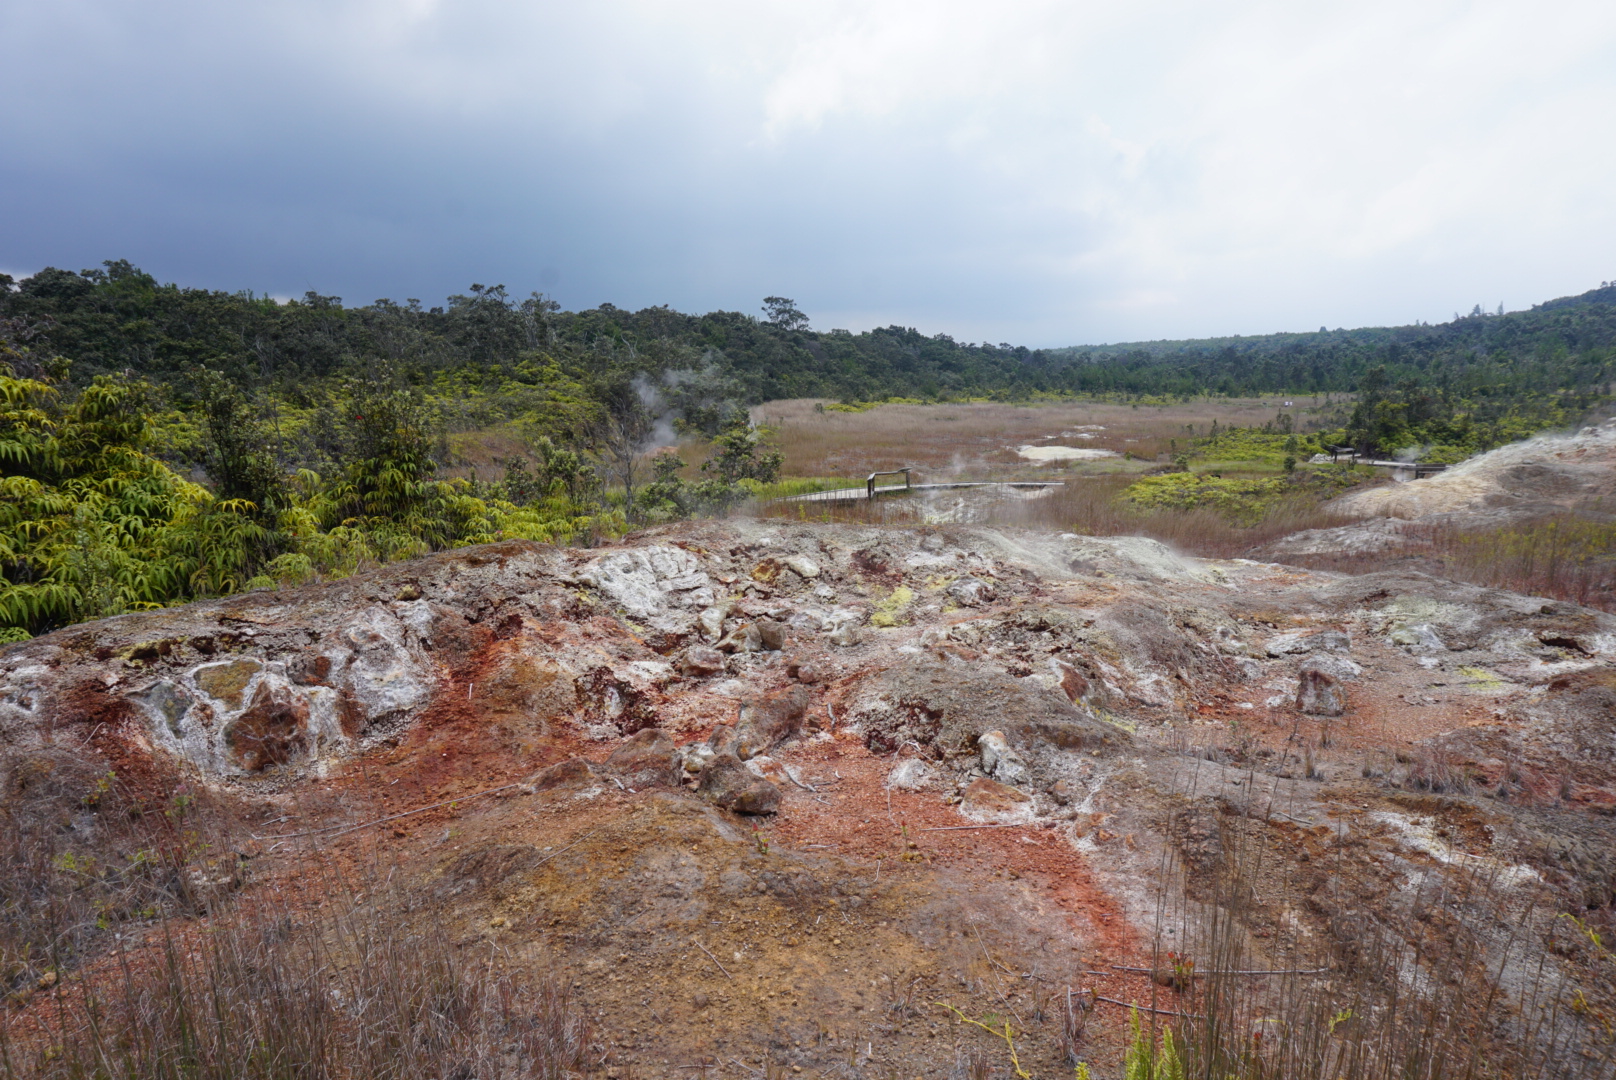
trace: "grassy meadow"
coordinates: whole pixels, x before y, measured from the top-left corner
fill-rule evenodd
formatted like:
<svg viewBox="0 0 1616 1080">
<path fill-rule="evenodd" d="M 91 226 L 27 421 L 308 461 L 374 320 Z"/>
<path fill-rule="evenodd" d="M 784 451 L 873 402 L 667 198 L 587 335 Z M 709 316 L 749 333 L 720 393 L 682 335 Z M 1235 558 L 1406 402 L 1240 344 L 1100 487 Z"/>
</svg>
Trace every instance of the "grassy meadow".
<svg viewBox="0 0 1616 1080">
<path fill-rule="evenodd" d="M 1068 401 L 1041 403 L 887 404 L 846 412 L 817 399 L 769 401 L 752 409 L 753 420 L 773 429 L 785 458 L 784 475 L 865 477 L 869 472 L 912 466 L 930 481 L 1059 478 L 1058 473 L 1075 472 L 1081 475 L 1141 472 L 1188 449 L 1191 440 L 1208 437 L 1213 428 L 1261 427 L 1283 413 L 1292 417 L 1295 431 L 1305 433 L 1338 426 L 1350 400 L 1336 394 L 1326 403 L 1325 397 L 1222 399 L 1163 405 L 1137 405 L 1099 401 Z M 1113 451 L 1119 458 L 1041 466 L 1018 456 L 1017 447 L 1032 444 Z"/>
<path fill-rule="evenodd" d="M 812 400 L 775 401 L 753 409 L 754 419 L 773 429 L 789 475 L 842 476 L 856 486 L 871 472 L 911 466 L 915 482 L 1062 480 L 1065 486 L 1045 496 L 994 505 L 995 522 L 1104 535 L 1147 534 L 1195 555 L 1230 557 L 1293 531 L 1346 523 L 1320 508 L 1323 502 L 1347 487 L 1380 479 L 1369 471 L 1302 465 L 1288 473 L 1278 450 L 1293 435 L 1301 458 L 1313 449 L 1309 434 L 1338 424 L 1341 400 L 1262 398 L 1137 406 L 1108 402 L 925 404 L 885 404 L 855 411 L 838 410 Z M 787 504 L 759 508 L 767 515 L 802 519 L 924 524 L 934 515 L 924 500 L 889 498 L 874 504 Z M 1032 461 L 1018 453 L 1023 446 L 1073 448 L 1115 455 L 1087 460 Z M 1290 427 L 1290 435 L 1262 432 L 1263 425 Z M 1233 428 L 1241 437 L 1206 441 Z"/>
</svg>

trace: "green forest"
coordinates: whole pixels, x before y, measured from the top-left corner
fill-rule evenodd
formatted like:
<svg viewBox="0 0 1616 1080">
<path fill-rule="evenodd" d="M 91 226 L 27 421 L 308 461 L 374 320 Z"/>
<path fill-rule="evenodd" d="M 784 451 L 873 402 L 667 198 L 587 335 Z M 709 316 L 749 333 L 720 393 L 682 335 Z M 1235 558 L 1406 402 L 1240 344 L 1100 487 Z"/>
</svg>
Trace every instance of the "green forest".
<svg viewBox="0 0 1616 1080">
<path fill-rule="evenodd" d="M 1582 417 L 1611 396 L 1616 375 L 1616 286 L 1509 314 L 1472 313 L 1438 325 L 1041 350 L 965 341 L 896 326 L 866 331 L 817 330 L 789 298 L 767 297 L 759 314 L 602 307 L 571 313 L 537 293 L 522 299 L 481 283 L 430 308 L 414 298 L 355 306 L 311 292 L 296 301 L 166 284 L 120 260 L 89 271 L 44 270 L 19 281 L 0 274 L 1 640 L 16 640 L 76 621 L 263 586 L 294 584 L 457 545 L 515 537 L 579 543 L 619 534 L 636 524 L 721 511 L 777 479 L 781 461 L 745 409 L 770 398 L 819 397 L 850 403 L 890 399 L 1019 401 L 1069 397 L 1146 401 L 1284 393 L 1353 395 L 1349 423 L 1328 438 L 1380 453 L 1418 444 L 1449 460 Z M 442 478 L 450 434 L 498 426 L 518 432 L 523 446 L 497 483 Z M 710 439 L 713 453 L 693 482 L 671 452 L 646 461 L 643 450 L 677 434 Z"/>
</svg>

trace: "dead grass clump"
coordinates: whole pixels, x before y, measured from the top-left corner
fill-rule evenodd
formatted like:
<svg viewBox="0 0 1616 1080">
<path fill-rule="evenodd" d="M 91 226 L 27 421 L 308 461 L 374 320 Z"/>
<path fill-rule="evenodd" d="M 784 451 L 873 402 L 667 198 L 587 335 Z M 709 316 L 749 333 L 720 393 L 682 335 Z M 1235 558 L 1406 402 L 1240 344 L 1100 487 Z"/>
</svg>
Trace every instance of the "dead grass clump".
<svg viewBox="0 0 1616 1080">
<path fill-rule="evenodd" d="M 924 1002 L 920 987 L 921 977 L 906 971 L 897 971 L 886 976 L 885 999 L 885 1010 L 899 1020 L 904 1020 L 920 1015 Z"/>
<path fill-rule="evenodd" d="M 1223 821 L 1227 859 L 1212 883 L 1198 882 L 1203 900 L 1163 914 L 1159 953 L 1176 937 L 1197 961 L 1189 986 L 1158 1004 L 1178 1016 L 1151 1015 L 1143 1046 L 1168 1045 L 1156 1028 L 1170 1029 L 1184 1077 L 1303 1080 L 1440 1080 L 1502 1076 L 1583 1078 L 1608 1077 L 1616 1066 L 1616 1047 L 1605 1030 L 1577 1010 L 1578 994 L 1557 970 L 1542 964 L 1533 935 L 1549 915 L 1539 910 L 1540 897 L 1503 886 L 1485 869 L 1453 867 L 1418 875 L 1377 903 L 1365 904 L 1356 877 L 1376 871 L 1343 852 L 1325 876 L 1275 856 L 1267 823 L 1231 816 Z M 1323 917 L 1325 935 L 1284 930 L 1282 897 L 1301 893 L 1310 912 Z M 1188 896 L 1190 867 L 1173 862 L 1162 869 L 1180 879 L 1174 895 Z"/>
<path fill-rule="evenodd" d="M 1066 987 L 1056 1007 L 1060 1017 L 1060 1029 L 1058 1037 L 1058 1052 L 1062 1063 L 1074 1066 L 1079 1063 L 1090 1017 L 1097 1002 L 1096 993 L 1091 990 L 1074 991 L 1071 987 Z"/>
<path fill-rule="evenodd" d="M 1435 794 L 1469 795 L 1473 789 L 1473 778 L 1459 759 L 1442 750 L 1428 748 L 1421 751 L 1407 767 L 1402 781 L 1405 786 Z"/>
<path fill-rule="evenodd" d="M 989 1080 L 994 1071 L 992 1057 L 986 1053 L 975 1049 L 958 1049 L 955 1053 L 955 1059 L 947 1080 Z"/>
<path fill-rule="evenodd" d="M 24 997 L 91 953 L 126 921 L 206 911 L 240 884 L 242 870 L 234 851 L 240 828 L 233 805 L 178 777 L 152 777 L 140 785 L 114 774 L 96 757 L 45 750 L 0 755 L 0 993 Z"/>
<path fill-rule="evenodd" d="M 48 1029 L 25 1039 L 8 1034 L 0 1019 L 0 1076 L 7 1080 L 84 1080 L 125 1076 L 156 1080 L 246 1080 L 385 1078 L 389 1080 L 558 1080 L 584 1071 L 591 1046 L 590 1026 L 561 981 L 547 977 L 528 992 L 492 972 L 492 958 L 473 959 L 457 952 L 438 927 L 416 932 L 373 907 L 352 906 L 342 914 L 301 923 L 264 914 L 214 926 L 205 935 L 183 927 L 167 927 L 156 947 L 119 954 L 116 972 L 58 989 Z"/>
<path fill-rule="evenodd" d="M 1391 552 L 1311 556 L 1280 557 L 1281 561 L 1309 568 L 1355 574 L 1383 570 L 1392 563 L 1466 583 L 1556 599 L 1616 612 L 1616 523 L 1595 521 L 1568 515 L 1557 515 L 1493 529 L 1478 530 L 1411 524 L 1403 528 L 1406 546 Z"/>
</svg>

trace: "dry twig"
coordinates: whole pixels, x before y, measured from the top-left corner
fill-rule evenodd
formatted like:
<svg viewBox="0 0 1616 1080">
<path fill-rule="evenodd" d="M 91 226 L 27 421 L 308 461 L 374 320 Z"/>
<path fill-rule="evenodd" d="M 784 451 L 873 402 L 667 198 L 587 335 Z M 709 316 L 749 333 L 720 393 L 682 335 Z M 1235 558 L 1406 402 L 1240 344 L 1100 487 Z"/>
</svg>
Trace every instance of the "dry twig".
<svg viewBox="0 0 1616 1080">
<path fill-rule="evenodd" d="M 729 980 L 733 982 L 733 977 L 707 948 L 707 947 L 697 940 L 697 945 Z"/>
</svg>

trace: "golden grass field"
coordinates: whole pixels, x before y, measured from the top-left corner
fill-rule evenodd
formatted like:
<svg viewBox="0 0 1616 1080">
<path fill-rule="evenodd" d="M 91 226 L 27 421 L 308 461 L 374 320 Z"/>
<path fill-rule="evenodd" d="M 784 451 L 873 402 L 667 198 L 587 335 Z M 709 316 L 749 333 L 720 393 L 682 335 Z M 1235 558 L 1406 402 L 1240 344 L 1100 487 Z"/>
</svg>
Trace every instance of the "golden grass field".
<svg viewBox="0 0 1616 1080">
<path fill-rule="evenodd" d="M 1096 535 L 1148 535 L 1200 556 L 1234 556 L 1294 531 L 1346 523 L 1309 502 L 1277 504 L 1258 526 L 1238 527 L 1213 512 L 1140 511 L 1118 497 L 1138 475 L 1167 461 L 1213 427 L 1261 427 L 1282 412 L 1291 415 L 1299 432 L 1335 426 L 1341 403 L 1312 399 L 1265 398 L 1138 407 L 1104 402 L 1071 402 L 1025 405 L 989 403 L 924 405 L 887 404 L 860 412 L 820 411 L 815 400 L 772 401 L 753 409 L 754 420 L 774 430 L 788 477 L 843 477 L 858 484 L 872 471 L 911 466 L 915 483 L 987 480 L 1062 480 L 1066 486 L 1036 497 L 990 492 L 965 493 L 965 505 L 951 511 L 953 496 L 886 498 L 874 503 L 773 504 L 760 509 L 765 515 L 820 520 L 923 524 L 955 512 L 963 520 L 1076 531 Z M 1117 456 L 1095 460 L 1036 462 L 1021 457 L 1019 446 L 1059 446 L 1110 451 Z"/>
<path fill-rule="evenodd" d="M 1139 471 L 1149 463 L 1170 460 L 1173 440 L 1185 447 L 1190 438 L 1207 435 L 1212 425 L 1258 427 L 1284 412 L 1293 416 L 1299 432 L 1331 426 L 1340 404 L 1325 405 L 1322 398 L 1297 398 L 1285 409 L 1283 397 L 1195 402 L 1164 406 L 1139 406 L 1102 402 L 1068 402 L 1024 405 L 992 403 L 918 405 L 886 403 L 857 413 L 815 408 L 828 403 L 811 399 L 775 400 L 753 408 L 753 420 L 774 429 L 785 458 L 784 475 L 862 478 L 873 471 L 912 466 L 927 481 L 1057 478 L 1066 473 L 1095 474 Z M 1120 456 L 1097 461 L 1038 464 L 1021 459 L 1015 448 L 1028 444 L 1108 450 Z M 1143 461 L 1130 463 L 1121 454 Z"/>
</svg>

